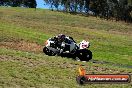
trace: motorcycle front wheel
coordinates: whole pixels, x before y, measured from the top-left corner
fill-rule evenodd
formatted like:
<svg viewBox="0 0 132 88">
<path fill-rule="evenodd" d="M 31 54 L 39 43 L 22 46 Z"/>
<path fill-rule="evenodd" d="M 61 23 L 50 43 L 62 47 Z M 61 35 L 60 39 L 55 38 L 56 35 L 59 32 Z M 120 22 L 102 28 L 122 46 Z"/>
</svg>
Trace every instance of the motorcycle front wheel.
<svg viewBox="0 0 132 88">
<path fill-rule="evenodd" d="M 57 54 L 51 50 L 50 50 L 46 47 L 44 47 L 43 50 L 44 53 L 49 56 L 55 56 Z"/>
</svg>

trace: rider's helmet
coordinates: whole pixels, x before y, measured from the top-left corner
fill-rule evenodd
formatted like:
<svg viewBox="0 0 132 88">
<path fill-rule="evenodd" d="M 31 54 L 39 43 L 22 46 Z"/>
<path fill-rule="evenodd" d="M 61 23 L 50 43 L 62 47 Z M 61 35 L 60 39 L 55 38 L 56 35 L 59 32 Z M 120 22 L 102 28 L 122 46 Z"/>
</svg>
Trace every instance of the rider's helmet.
<svg viewBox="0 0 132 88">
<path fill-rule="evenodd" d="M 63 42 L 64 41 L 66 36 L 63 34 L 59 34 L 58 36 L 58 40 L 61 42 Z"/>
</svg>

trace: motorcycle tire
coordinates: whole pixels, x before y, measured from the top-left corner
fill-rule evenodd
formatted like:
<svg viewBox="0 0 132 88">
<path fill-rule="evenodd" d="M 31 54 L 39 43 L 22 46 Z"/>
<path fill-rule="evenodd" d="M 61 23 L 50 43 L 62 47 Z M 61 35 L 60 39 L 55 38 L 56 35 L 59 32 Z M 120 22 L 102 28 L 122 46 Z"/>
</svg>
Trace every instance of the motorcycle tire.
<svg viewBox="0 0 132 88">
<path fill-rule="evenodd" d="M 49 56 L 55 56 L 56 54 L 56 53 L 50 50 L 46 47 L 44 47 L 43 50 L 44 53 Z"/>
<path fill-rule="evenodd" d="M 83 50 L 79 50 L 78 53 L 77 57 L 82 61 L 88 61 L 92 59 L 92 52 L 91 51 L 86 49 L 81 49 Z"/>
</svg>

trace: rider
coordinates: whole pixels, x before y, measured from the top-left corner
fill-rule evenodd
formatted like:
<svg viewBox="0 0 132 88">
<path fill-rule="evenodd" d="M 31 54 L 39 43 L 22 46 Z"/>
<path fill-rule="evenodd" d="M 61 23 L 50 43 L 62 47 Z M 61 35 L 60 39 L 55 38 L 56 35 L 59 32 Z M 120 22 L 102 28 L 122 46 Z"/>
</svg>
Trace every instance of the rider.
<svg viewBox="0 0 132 88">
<path fill-rule="evenodd" d="M 71 43 L 71 41 L 68 36 L 67 36 L 63 34 L 59 34 L 59 35 L 54 37 L 54 38 L 56 41 L 57 45 L 60 49 L 59 55 L 60 54 L 64 52 L 67 51 L 71 52 L 70 51 L 70 47 L 71 46 L 67 45 Z"/>
<path fill-rule="evenodd" d="M 53 37 L 54 40 L 57 46 L 60 47 L 62 43 L 65 39 L 66 36 L 62 34 L 58 34 L 60 35 Z"/>
</svg>

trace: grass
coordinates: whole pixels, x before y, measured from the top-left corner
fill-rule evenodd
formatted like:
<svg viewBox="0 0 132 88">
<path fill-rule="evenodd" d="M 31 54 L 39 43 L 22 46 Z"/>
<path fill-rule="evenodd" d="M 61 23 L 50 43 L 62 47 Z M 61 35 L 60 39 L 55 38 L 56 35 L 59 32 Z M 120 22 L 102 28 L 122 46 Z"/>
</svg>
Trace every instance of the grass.
<svg viewBox="0 0 132 88">
<path fill-rule="evenodd" d="M 93 53 L 93 59 L 95 60 L 111 62 L 115 64 L 132 65 L 131 59 L 132 61 L 132 35 L 131 37 L 132 31 L 132 25 L 127 23 L 103 20 L 99 18 L 91 17 L 86 17 L 75 15 L 68 14 L 59 12 L 39 9 L 35 10 L 34 9 L 18 8 L 14 8 L 0 7 L 0 65 L 0 87 L 22 87 L 26 88 L 27 87 L 49 88 L 58 87 L 71 88 L 76 88 L 80 87 L 76 82 L 75 78 L 77 75 L 77 69 L 79 65 L 83 65 L 83 67 L 87 69 L 88 73 L 103 74 L 113 73 L 117 74 L 121 73 L 130 74 L 132 73 L 132 69 L 124 67 L 115 66 L 110 64 L 99 64 L 90 62 L 86 63 L 78 62 L 72 60 L 72 59 L 57 57 L 50 57 L 45 55 L 41 52 L 26 51 L 26 48 L 36 47 L 33 44 L 37 44 L 43 47 L 44 43 L 48 38 L 61 33 L 66 34 L 73 37 L 75 41 L 79 42 L 84 39 L 89 40 L 91 44 L 90 49 Z M 98 87 L 100 88 L 104 87 L 117 88 L 115 87 L 131 88 L 132 84 L 122 84 L 121 85 L 115 84 L 103 84 L 101 85 L 95 84 L 80 86 L 86 88 L 84 87 L 94 88 Z M 16 45 L 8 45 L 9 42 L 16 44 L 21 41 L 25 41 L 25 48 L 21 47 L 24 45 L 18 46 L 22 48 L 20 48 Z M 31 46 L 27 46 L 29 42 Z M 3 41 L 5 45 L 3 45 Z"/>
<path fill-rule="evenodd" d="M 0 68 L 1 66 L 0 73 L 1 80 L 0 82 L 2 87 L 18 87 L 16 86 L 25 87 L 36 87 L 41 88 L 46 86 L 47 87 L 63 87 L 67 88 L 68 87 L 73 88 L 80 87 L 77 83 L 76 85 L 75 77 L 77 76 L 77 67 L 78 69 L 79 65 L 83 65 L 83 67 L 87 69 L 87 73 L 96 73 L 94 74 L 101 73 L 99 74 L 109 73 L 111 72 L 117 74 L 122 73 L 126 74 L 127 73 L 131 73 L 132 69 L 119 68 L 110 66 L 103 66 L 98 64 L 94 64 L 89 62 L 89 64 L 80 62 L 77 62 L 70 59 L 69 60 L 64 58 L 56 57 L 49 57 L 42 54 L 38 54 L 25 52 L 13 50 L 3 48 L 1 49 L 0 50 L 0 54 L 3 59 L 1 59 Z M 109 86 L 110 88 L 117 87 L 131 87 L 131 84 L 124 84 L 120 85 L 116 84 L 101 84 L 103 85 L 96 84 L 93 84 L 89 85 L 85 85 L 81 87 L 88 88 L 87 87 L 91 88 L 95 87 L 105 87 Z"/>
</svg>

